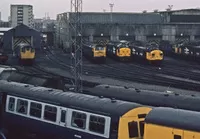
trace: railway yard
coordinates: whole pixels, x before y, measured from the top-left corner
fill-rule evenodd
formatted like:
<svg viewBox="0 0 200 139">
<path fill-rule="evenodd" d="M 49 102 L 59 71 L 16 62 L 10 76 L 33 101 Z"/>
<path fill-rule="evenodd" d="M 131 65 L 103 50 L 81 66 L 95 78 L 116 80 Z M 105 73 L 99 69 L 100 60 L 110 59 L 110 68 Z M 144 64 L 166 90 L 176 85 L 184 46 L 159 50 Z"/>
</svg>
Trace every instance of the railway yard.
<svg viewBox="0 0 200 139">
<path fill-rule="evenodd" d="M 105 63 L 97 64 L 93 62 L 84 57 L 83 62 L 83 94 L 108 98 L 125 101 L 127 102 L 143 104 L 143 105 L 176 107 L 182 109 L 198 111 L 198 108 L 192 108 L 189 103 L 188 106 L 185 105 L 186 101 L 184 100 L 188 100 L 191 104 L 196 105 L 195 99 L 199 99 L 199 81 L 200 67 L 197 62 L 191 61 L 187 61 L 174 58 L 175 57 L 166 56 L 162 64 L 160 65 L 153 65 L 134 61 L 124 62 L 114 60 L 111 58 L 106 58 Z M 72 77 L 70 73 L 70 55 L 65 53 L 61 49 L 49 48 L 42 51 L 38 51 L 36 56 L 35 63 L 31 66 L 20 66 L 18 62 L 14 58 L 10 57 L 6 64 L 7 65 L 11 66 L 22 73 L 29 73 L 30 77 L 20 80 L 18 76 L 14 78 L 9 78 L 9 72 L 6 73 L 2 72 L 1 75 L 1 79 L 6 80 L 19 82 L 23 83 L 28 84 L 43 86 L 43 85 L 39 83 L 40 79 L 32 79 L 34 75 L 42 78 L 44 75 L 52 77 L 58 77 L 58 81 L 62 79 L 64 87 L 58 88 L 67 91 L 70 90 L 71 79 Z M 59 87 L 54 85 L 54 87 L 51 82 L 49 88 L 57 88 Z M 22 138 L 33 138 L 33 136 L 29 137 L 23 135 Z M 137 95 L 137 92 L 141 92 L 144 96 Z M 2 65 L 2 69 L 6 66 Z M 164 98 L 168 96 L 170 98 Z M 180 99 L 176 99 L 177 96 Z"/>
<path fill-rule="evenodd" d="M 75 139 L 200 139 L 200 133 L 199 123 L 200 119 L 200 36 L 200 9 L 186 9 L 181 10 L 146 13 L 131 13 L 83 12 L 79 14 L 68 12 L 62 13 L 57 15 L 56 23 L 53 27 L 53 31 L 39 31 L 24 24 L 19 24 L 5 32 L 0 40 L 0 139 Z M 73 21 L 75 17 L 81 21 Z"/>
</svg>

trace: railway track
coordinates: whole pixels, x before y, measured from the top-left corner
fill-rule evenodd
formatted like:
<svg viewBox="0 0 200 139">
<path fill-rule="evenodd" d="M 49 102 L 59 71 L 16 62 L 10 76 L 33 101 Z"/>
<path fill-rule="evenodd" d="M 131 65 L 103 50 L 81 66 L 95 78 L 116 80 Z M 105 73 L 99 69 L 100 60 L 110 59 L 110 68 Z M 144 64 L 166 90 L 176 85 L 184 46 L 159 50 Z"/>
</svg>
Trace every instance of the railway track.
<svg viewBox="0 0 200 139">
<path fill-rule="evenodd" d="M 114 67 L 110 65 L 104 64 L 106 65 L 97 65 L 97 67 L 95 70 L 90 67 L 85 66 L 83 67 L 83 71 L 93 75 L 96 75 L 104 77 L 108 77 L 116 79 L 132 81 L 136 82 L 149 84 L 166 86 L 171 87 L 179 88 L 183 89 L 199 91 L 200 83 L 196 82 L 196 83 L 189 80 L 181 80 L 179 79 L 162 76 L 161 74 L 152 74 L 152 72 L 145 72 L 141 74 L 141 69 L 147 71 L 149 70 L 143 67 L 137 66 L 137 68 L 131 71 L 129 70 L 130 68 L 131 67 L 127 68 L 126 66 L 126 71 L 124 68 Z M 68 63 L 60 59 L 51 52 L 48 52 L 48 57 L 50 57 L 51 61 L 56 63 L 60 65 L 61 67 L 69 69 L 70 67 L 70 66 L 65 64 Z M 115 71 L 113 74 L 113 70 Z"/>
</svg>

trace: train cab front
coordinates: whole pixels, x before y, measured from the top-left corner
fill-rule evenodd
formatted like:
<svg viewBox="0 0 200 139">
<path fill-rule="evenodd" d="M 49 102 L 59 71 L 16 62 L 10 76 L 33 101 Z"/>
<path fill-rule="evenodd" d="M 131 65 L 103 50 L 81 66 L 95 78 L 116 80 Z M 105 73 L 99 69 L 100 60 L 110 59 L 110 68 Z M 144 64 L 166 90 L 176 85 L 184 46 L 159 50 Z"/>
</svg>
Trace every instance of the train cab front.
<svg viewBox="0 0 200 139">
<path fill-rule="evenodd" d="M 153 50 L 147 53 L 147 57 L 146 55 L 148 61 L 152 64 L 161 64 L 164 58 L 164 56 L 163 51 L 162 51 L 158 49 L 159 50 Z"/>
<path fill-rule="evenodd" d="M 118 139 L 142 139 L 144 134 L 144 122 L 146 115 L 153 109 L 149 107 L 137 107 L 139 108 L 135 108 L 129 111 L 120 118 L 119 122 L 118 135 Z"/>
<path fill-rule="evenodd" d="M 131 58 L 131 49 L 128 47 L 119 47 L 117 50 L 117 55 L 120 61 L 129 61 Z"/>
<path fill-rule="evenodd" d="M 20 63 L 23 64 L 32 65 L 34 61 L 35 57 L 35 49 L 31 47 L 25 47 L 21 49 L 20 54 Z"/>
<path fill-rule="evenodd" d="M 100 62 L 104 62 L 106 59 L 106 46 L 102 45 L 96 45 L 93 49 L 93 56 L 95 61 Z"/>
</svg>

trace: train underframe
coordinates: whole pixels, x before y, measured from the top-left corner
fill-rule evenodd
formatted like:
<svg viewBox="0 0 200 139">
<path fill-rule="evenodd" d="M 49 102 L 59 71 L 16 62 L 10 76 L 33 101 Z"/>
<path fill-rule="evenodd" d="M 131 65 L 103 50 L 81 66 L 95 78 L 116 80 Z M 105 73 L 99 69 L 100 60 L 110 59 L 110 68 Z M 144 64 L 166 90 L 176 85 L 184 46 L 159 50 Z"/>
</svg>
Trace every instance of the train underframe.
<svg viewBox="0 0 200 139">
<path fill-rule="evenodd" d="M 33 64 L 35 60 L 36 59 L 19 59 L 19 64 L 22 65 L 33 65 Z"/>
</svg>

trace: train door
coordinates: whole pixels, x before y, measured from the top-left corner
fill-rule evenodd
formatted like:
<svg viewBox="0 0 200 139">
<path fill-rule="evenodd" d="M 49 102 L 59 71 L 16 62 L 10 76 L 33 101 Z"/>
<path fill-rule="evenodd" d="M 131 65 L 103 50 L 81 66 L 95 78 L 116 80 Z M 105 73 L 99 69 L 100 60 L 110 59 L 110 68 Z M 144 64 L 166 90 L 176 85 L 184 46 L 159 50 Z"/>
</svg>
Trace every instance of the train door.
<svg viewBox="0 0 200 139">
<path fill-rule="evenodd" d="M 172 129 L 173 137 L 173 139 L 183 139 L 183 130 L 177 129 Z"/>
<path fill-rule="evenodd" d="M 65 108 L 60 108 L 60 118 L 59 122 L 60 126 L 62 126 L 66 127 L 67 113 L 67 109 Z"/>
</svg>

